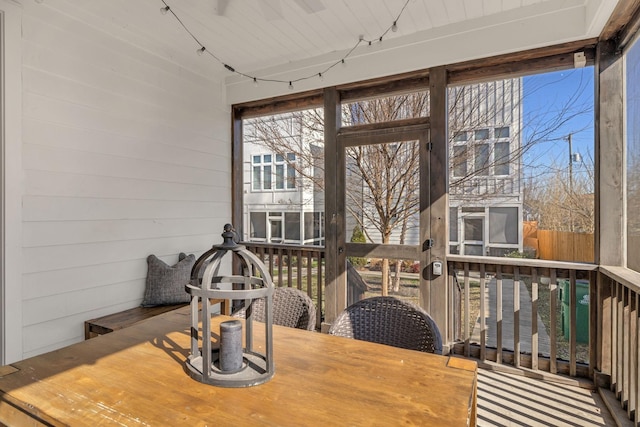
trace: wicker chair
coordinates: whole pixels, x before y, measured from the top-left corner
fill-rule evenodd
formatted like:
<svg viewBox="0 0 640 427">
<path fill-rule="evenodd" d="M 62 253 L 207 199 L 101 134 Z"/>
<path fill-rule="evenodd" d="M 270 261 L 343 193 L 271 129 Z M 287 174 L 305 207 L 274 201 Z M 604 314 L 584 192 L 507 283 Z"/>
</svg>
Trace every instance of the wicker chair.
<svg viewBox="0 0 640 427">
<path fill-rule="evenodd" d="M 316 309 L 314 304 L 310 297 L 304 292 L 295 288 L 285 287 L 275 287 L 273 297 L 273 324 L 301 329 L 311 330 L 315 330 L 316 322 Z M 257 299 L 252 303 L 254 320 L 261 322 L 265 321 L 265 299 Z M 236 317 L 245 317 L 245 308 L 243 308 L 232 315 Z"/>
<path fill-rule="evenodd" d="M 353 304 L 340 313 L 329 330 L 329 334 L 339 336 L 389 345 L 397 347 L 439 354 L 442 352 L 442 341 L 440 332 L 435 322 L 426 311 L 416 305 L 393 297 L 382 296 L 363 299 Z"/>
</svg>

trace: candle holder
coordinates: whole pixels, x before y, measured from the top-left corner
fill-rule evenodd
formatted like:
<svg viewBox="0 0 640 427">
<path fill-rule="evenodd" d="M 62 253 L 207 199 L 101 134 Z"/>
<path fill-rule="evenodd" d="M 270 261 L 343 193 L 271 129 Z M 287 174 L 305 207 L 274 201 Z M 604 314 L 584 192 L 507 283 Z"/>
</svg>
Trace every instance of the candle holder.
<svg viewBox="0 0 640 427">
<path fill-rule="evenodd" d="M 274 374 L 272 327 L 273 319 L 272 297 L 274 287 L 271 277 L 262 261 L 244 247 L 234 241 L 235 232 L 230 224 L 226 224 L 222 233 L 223 241 L 222 245 L 215 245 L 197 260 L 192 270 L 190 284 L 185 286 L 186 291 L 191 294 L 191 342 L 190 355 L 185 363 L 191 377 L 203 383 L 226 387 L 246 387 L 261 384 L 269 380 Z M 243 326 L 241 320 L 231 320 L 220 323 L 220 332 L 217 336 L 211 331 L 212 299 L 225 299 L 232 308 L 234 300 L 242 300 L 246 309 L 244 325 L 244 347 L 242 346 Z M 264 341 L 260 344 L 254 336 L 252 302 L 258 299 L 265 299 Z M 243 275 L 219 276 L 222 259 L 228 254 L 232 254 L 233 261 L 239 264 Z M 254 349 L 261 347 L 265 350 L 263 354 Z M 220 288 L 223 284 L 231 289 Z"/>
</svg>

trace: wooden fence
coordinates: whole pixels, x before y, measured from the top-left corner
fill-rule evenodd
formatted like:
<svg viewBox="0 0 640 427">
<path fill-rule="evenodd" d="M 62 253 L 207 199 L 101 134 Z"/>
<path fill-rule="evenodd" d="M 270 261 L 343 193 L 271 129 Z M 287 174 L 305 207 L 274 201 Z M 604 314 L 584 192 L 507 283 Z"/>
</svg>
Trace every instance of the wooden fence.
<svg viewBox="0 0 640 427">
<path fill-rule="evenodd" d="M 585 233 L 575 233 L 559 231 L 537 229 L 537 223 L 534 221 L 524 222 L 524 245 L 535 249 L 537 258 L 545 260 L 550 260 L 576 262 L 594 262 L 594 235 Z"/>
</svg>

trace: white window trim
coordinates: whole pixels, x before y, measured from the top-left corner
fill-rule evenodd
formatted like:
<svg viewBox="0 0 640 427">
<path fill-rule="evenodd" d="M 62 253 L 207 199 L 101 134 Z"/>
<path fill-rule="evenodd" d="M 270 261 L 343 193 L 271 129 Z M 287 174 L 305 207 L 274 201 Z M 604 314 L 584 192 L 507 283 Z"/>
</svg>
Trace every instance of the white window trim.
<svg viewBox="0 0 640 427">
<path fill-rule="evenodd" d="M 262 153 L 260 154 L 251 154 L 250 159 L 250 191 L 254 193 L 269 193 L 294 192 L 299 191 L 298 182 L 298 172 L 294 170 L 294 185 L 292 189 L 288 187 L 289 178 L 288 175 L 288 170 L 289 162 L 286 157 L 288 153 L 283 154 L 284 159 L 281 162 L 276 160 L 277 153 Z M 271 188 L 267 189 L 264 188 L 264 179 L 265 175 L 264 170 L 265 165 L 269 165 L 271 168 Z M 284 169 L 283 188 L 277 188 L 277 176 L 276 169 L 278 165 L 282 165 Z M 254 188 L 254 166 L 259 166 L 261 171 L 260 184 L 260 188 L 258 189 Z M 270 163 L 264 163 L 264 155 L 270 155 L 272 159 Z M 260 156 L 260 163 L 254 163 L 254 157 Z M 297 158 L 294 163 L 298 160 Z"/>
</svg>

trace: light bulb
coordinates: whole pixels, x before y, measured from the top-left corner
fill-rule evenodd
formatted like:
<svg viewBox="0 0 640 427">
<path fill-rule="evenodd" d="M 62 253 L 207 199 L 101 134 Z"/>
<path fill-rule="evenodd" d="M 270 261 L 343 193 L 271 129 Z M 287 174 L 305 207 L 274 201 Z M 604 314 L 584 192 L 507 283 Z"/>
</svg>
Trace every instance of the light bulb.
<svg viewBox="0 0 640 427">
<path fill-rule="evenodd" d="M 288 90 L 293 90 L 294 88 L 292 83 L 290 80 L 289 84 L 288 88 L 290 89 Z"/>
<path fill-rule="evenodd" d="M 202 56 L 206 50 L 207 49 L 203 46 L 200 48 L 196 50 L 198 51 L 196 51 L 199 56 Z"/>
<path fill-rule="evenodd" d="M 253 80 L 253 85 L 254 87 L 258 87 L 258 81 L 256 77 L 254 77 Z"/>
<path fill-rule="evenodd" d="M 392 32 L 397 32 L 398 28 L 397 23 L 398 22 L 394 21 L 392 27 L 391 26 Z"/>
<path fill-rule="evenodd" d="M 345 67 L 346 67 L 346 64 L 345 59 L 342 59 L 341 62 L 342 66 Z"/>
<path fill-rule="evenodd" d="M 324 77 L 322 73 L 318 73 L 319 79 L 322 81 L 324 81 Z"/>
<path fill-rule="evenodd" d="M 169 10 L 170 10 L 170 7 L 169 6 L 165 6 L 160 9 L 161 14 L 166 15 Z M 37 1 L 39 0 L 35 0 Z"/>
</svg>

